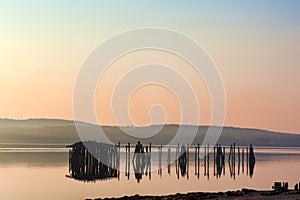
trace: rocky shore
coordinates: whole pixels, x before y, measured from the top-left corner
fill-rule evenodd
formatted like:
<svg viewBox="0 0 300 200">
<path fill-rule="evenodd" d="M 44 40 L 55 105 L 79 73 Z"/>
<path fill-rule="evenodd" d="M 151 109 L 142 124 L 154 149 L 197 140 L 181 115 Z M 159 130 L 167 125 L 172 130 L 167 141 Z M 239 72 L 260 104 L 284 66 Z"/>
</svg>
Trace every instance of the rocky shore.
<svg viewBox="0 0 300 200">
<path fill-rule="evenodd" d="M 160 196 L 142 196 L 138 195 L 130 196 L 126 196 L 118 198 L 97 198 L 93 200 L 140 200 L 138 199 L 147 200 L 182 200 L 203 199 L 218 199 L 220 200 L 231 199 L 235 200 L 242 199 L 256 200 L 257 199 L 261 200 L 266 199 L 279 199 L 283 200 L 290 199 L 298 199 L 300 200 L 300 192 L 298 191 L 291 190 L 283 192 L 269 191 L 260 191 L 248 189 L 241 189 L 243 190 L 233 191 L 222 192 L 210 193 L 200 192 L 183 194 L 179 194 Z"/>
</svg>

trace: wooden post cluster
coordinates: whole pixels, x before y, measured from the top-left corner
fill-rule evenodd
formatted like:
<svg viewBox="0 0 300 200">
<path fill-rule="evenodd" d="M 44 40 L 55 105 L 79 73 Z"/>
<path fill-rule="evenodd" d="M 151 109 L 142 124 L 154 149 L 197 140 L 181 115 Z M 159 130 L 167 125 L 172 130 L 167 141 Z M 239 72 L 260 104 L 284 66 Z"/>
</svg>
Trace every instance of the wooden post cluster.
<svg viewBox="0 0 300 200">
<path fill-rule="evenodd" d="M 119 168 L 119 159 L 118 146 L 101 143 L 91 142 L 79 142 L 69 146 L 67 146 L 71 148 L 69 151 L 70 155 L 69 156 L 69 169 L 71 177 L 79 180 L 88 181 L 94 181 L 98 179 L 117 178 L 119 173 L 118 166 Z"/>
<path fill-rule="evenodd" d="M 222 149 L 221 145 L 217 144 L 214 148 L 215 149 L 214 152 L 214 172 L 215 170 L 214 174 L 217 178 L 220 177 L 221 177 L 222 171 L 223 170 L 225 170 L 224 166 L 225 162 L 225 157 L 224 152 L 225 154 L 225 149 L 223 146 L 223 152 Z"/>
</svg>

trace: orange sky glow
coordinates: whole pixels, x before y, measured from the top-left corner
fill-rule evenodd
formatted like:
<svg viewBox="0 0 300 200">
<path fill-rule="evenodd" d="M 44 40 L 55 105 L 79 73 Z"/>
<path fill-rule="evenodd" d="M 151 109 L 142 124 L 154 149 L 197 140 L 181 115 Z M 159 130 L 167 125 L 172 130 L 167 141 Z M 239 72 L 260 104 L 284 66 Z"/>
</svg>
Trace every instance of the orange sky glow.
<svg viewBox="0 0 300 200">
<path fill-rule="evenodd" d="M 225 122 L 226 126 L 257 128 L 283 132 L 300 133 L 300 78 L 300 62 L 299 58 L 300 46 L 300 35 L 299 12 L 290 5 L 286 5 L 286 12 L 281 11 L 282 5 L 276 5 L 272 8 L 266 7 L 257 2 L 249 7 L 238 3 L 233 7 L 223 9 L 198 2 L 194 2 L 189 5 L 183 6 L 170 5 L 163 3 L 147 7 L 148 12 L 140 12 L 145 8 L 138 3 L 134 5 L 140 9 L 133 9 L 125 5 L 114 15 L 105 11 L 105 6 L 100 4 L 98 8 L 103 8 L 103 12 L 87 5 L 74 5 L 74 11 L 68 11 L 66 7 L 46 6 L 35 4 L 36 8 L 27 4 L 22 7 L 13 7 L 8 3 L 0 8 L 1 29 L 0 46 L 0 118 L 24 119 L 29 118 L 48 118 L 73 119 L 72 102 L 73 90 L 77 75 L 83 62 L 97 45 L 120 32 L 139 27 L 164 27 L 177 30 L 193 38 L 205 48 L 217 66 L 223 80 L 227 97 L 227 110 Z M 163 52 L 147 50 L 126 55 L 115 62 L 100 81 L 95 96 L 95 106 L 99 124 L 108 125 L 116 125 L 110 107 L 110 102 L 113 88 L 120 76 L 133 67 L 144 63 L 155 62 L 162 62 L 173 67 L 189 79 L 198 99 L 200 118 L 199 124 L 206 125 L 210 123 L 211 113 L 210 96 L 204 81 L 185 61 L 173 55 Z M 135 92 L 129 101 L 129 110 L 136 125 L 150 125 L 149 108 L 155 104 L 163 105 L 167 114 L 167 123 L 180 123 L 180 108 L 175 96 L 164 88 L 154 85 L 141 88 Z M 230 9 L 241 12 L 232 12 L 232 16 L 227 13 Z M 177 16 L 181 12 L 181 19 Z M 156 15 L 151 14 L 151 9 Z"/>
</svg>

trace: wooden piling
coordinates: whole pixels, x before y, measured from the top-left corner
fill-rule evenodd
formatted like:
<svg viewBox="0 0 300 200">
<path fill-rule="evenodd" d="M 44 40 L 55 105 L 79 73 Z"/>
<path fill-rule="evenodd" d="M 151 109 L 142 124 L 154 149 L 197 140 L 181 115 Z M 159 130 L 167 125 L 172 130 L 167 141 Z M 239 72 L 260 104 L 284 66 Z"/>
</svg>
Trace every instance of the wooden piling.
<svg viewBox="0 0 300 200">
<path fill-rule="evenodd" d="M 206 175 L 207 173 L 207 179 L 209 179 L 209 155 L 210 151 L 209 146 L 209 142 L 207 145 L 208 152 L 207 153 L 207 170 Z"/>
<path fill-rule="evenodd" d="M 72 145 L 66 147 L 71 147 L 70 152 L 69 159 L 70 173 L 70 177 L 80 180 L 85 181 L 94 181 L 97 179 L 117 178 L 118 170 L 115 166 L 117 161 L 110 155 L 115 155 L 117 151 L 114 145 L 105 144 L 103 143 L 98 143 L 93 141 L 91 142 L 85 142 L 85 144 L 82 142 L 78 142 Z M 105 163 L 106 165 L 102 164 Z"/>
<path fill-rule="evenodd" d="M 149 151 L 148 158 L 149 172 L 149 180 L 151 180 L 151 173 L 152 175 L 151 168 L 151 157 L 152 159 L 151 150 L 151 141 L 149 144 Z"/>
<path fill-rule="evenodd" d="M 246 153 L 246 159 L 247 157 L 246 162 L 246 170 L 248 176 L 249 164 L 249 155 L 248 148 L 247 146 Z"/>
<path fill-rule="evenodd" d="M 128 168 L 128 149 L 126 144 L 125 147 L 125 161 L 126 159 L 125 164 L 125 176 L 127 176 Z"/>
<path fill-rule="evenodd" d="M 225 147 L 223 147 L 223 160 L 225 160 L 225 155 L 226 155 L 225 151 Z"/>
<path fill-rule="evenodd" d="M 233 145 L 233 160 L 235 164 L 235 148 L 236 144 L 234 142 Z"/>
<path fill-rule="evenodd" d="M 238 176 L 240 173 L 240 147 L 238 147 Z"/>
<path fill-rule="evenodd" d="M 242 150 L 242 173 L 244 173 L 244 147 Z"/>
<path fill-rule="evenodd" d="M 197 147 L 197 175 L 198 179 L 200 175 L 200 154 L 199 156 L 200 150 L 200 145 L 198 142 Z"/>
<path fill-rule="evenodd" d="M 215 156 L 216 150 L 215 152 L 216 148 L 216 146 L 215 144 L 213 148 L 214 160 L 214 168 L 213 166 L 214 170 L 213 174 L 215 177 L 216 173 L 216 154 Z"/>
<path fill-rule="evenodd" d="M 225 149 L 227 148 L 223 147 L 223 154 L 222 161 L 223 173 L 224 177 L 225 175 L 225 156 L 226 154 Z"/>
<path fill-rule="evenodd" d="M 238 162 L 240 162 L 240 147 L 238 147 Z"/>
<path fill-rule="evenodd" d="M 233 147 L 233 176 L 235 180 L 235 175 L 236 161 L 236 157 L 235 159 L 236 154 L 235 147 L 236 149 L 236 145 L 234 142 Z"/>
<path fill-rule="evenodd" d="M 171 151 L 169 147 L 168 150 L 168 154 L 167 158 L 168 172 L 169 176 L 171 172 L 170 168 L 170 164 L 171 152 L 170 154 Z"/>
<path fill-rule="evenodd" d="M 195 153 L 194 151 L 195 157 L 195 175 L 197 175 L 197 148 L 195 145 Z"/>
<path fill-rule="evenodd" d="M 177 176 L 179 172 L 178 166 L 179 158 L 178 160 L 179 156 L 179 147 L 176 148 L 175 157 L 175 171 Z"/>
<path fill-rule="evenodd" d="M 207 158 L 207 154 L 206 149 L 208 147 L 204 146 L 204 176 L 206 176 L 206 169 L 207 161 L 206 163 Z"/>
<path fill-rule="evenodd" d="M 128 142 L 128 176 L 127 177 L 129 181 L 130 175 L 130 142 Z"/>
<path fill-rule="evenodd" d="M 159 160 L 158 166 L 159 164 L 158 169 L 158 173 L 161 177 L 162 175 L 162 144 L 159 148 L 158 146 Z"/>
<path fill-rule="evenodd" d="M 187 144 L 187 149 L 186 147 L 187 154 L 187 158 L 186 159 L 187 161 L 186 160 L 187 169 L 187 180 L 189 177 L 189 144 Z"/>
<path fill-rule="evenodd" d="M 180 167 L 179 164 L 180 166 L 179 159 L 180 155 L 179 148 L 180 150 L 180 145 L 178 142 L 177 151 L 178 152 L 177 155 L 178 155 L 177 160 L 178 160 L 177 165 L 177 177 L 179 180 L 179 171 Z"/>
</svg>

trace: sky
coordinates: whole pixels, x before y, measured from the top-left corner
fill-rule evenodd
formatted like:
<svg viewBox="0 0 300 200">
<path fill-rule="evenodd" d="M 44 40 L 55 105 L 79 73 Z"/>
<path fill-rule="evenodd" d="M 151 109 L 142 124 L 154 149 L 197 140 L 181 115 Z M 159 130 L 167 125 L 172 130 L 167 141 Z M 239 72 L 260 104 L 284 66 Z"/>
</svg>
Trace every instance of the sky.
<svg viewBox="0 0 300 200">
<path fill-rule="evenodd" d="M 300 1 L 294 0 L 197 1 L 160 1 L 156 0 L 150 1 L 143 0 L 135 1 L 103 1 L 99 0 L 83 1 L 74 0 L 70 1 L 47 0 L 39 1 L 0 1 L 0 114 L 0 118 L 24 119 L 29 118 L 48 118 L 73 119 L 72 102 L 73 90 L 77 75 L 83 62 L 98 45 L 120 32 L 145 27 L 160 27 L 176 30 L 185 34 L 192 38 L 204 47 L 217 66 L 224 83 L 227 99 L 225 126 L 256 128 L 283 132 L 300 133 L 300 58 Z M 121 71 L 118 67 L 128 65 L 128 69 L 132 65 L 163 58 L 186 74 L 191 74 L 192 85 L 196 88 L 201 110 L 201 119 L 199 124 L 210 124 L 211 108 L 209 97 L 203 80 L 197 81 L 188 64 L 171 55 L 160 52 L 138 52 L 117 61 L 109 74 L 101 80 L 104 86 L 103 90 L 98 88 L 95 99 L 96 112 L 100 124 L 114 125 L 115 121 L 109 108 L 112 86 Z M 157 103 L 164 105 L 168 114 L 167 123 L 180 123 L 180 111 L 175 97 L 163 88 L 149 86 L 135 93 L 128 104 L 136 125 L 149 125 L 148 108 Z"/>
</svg>

